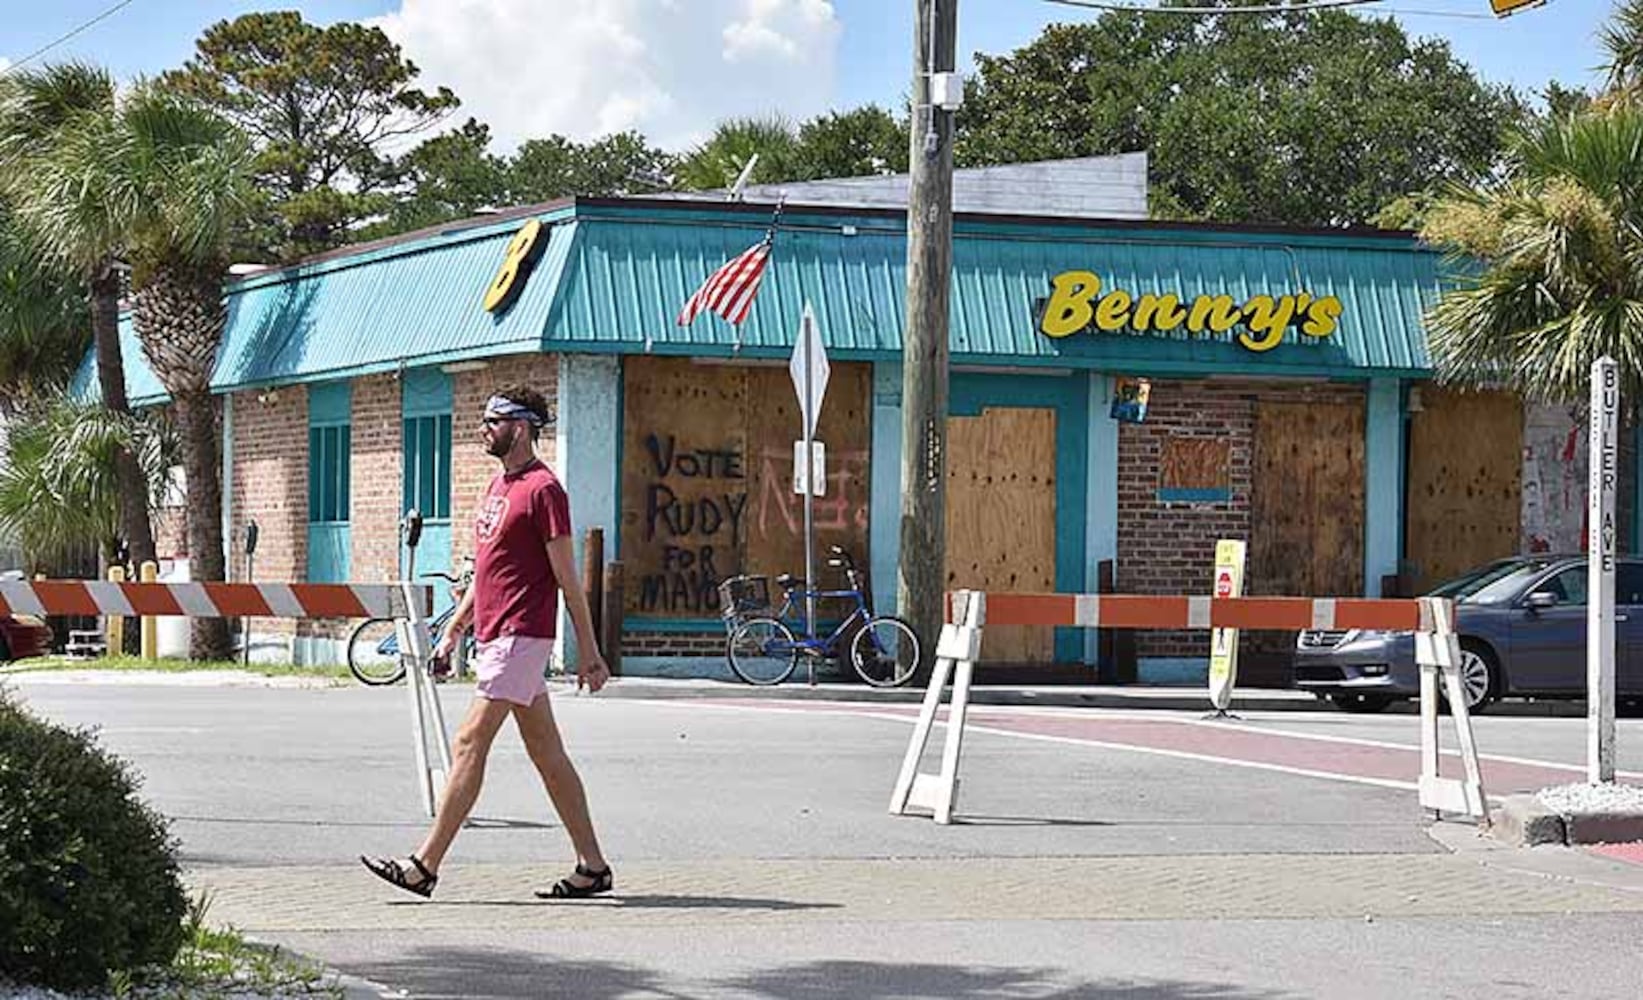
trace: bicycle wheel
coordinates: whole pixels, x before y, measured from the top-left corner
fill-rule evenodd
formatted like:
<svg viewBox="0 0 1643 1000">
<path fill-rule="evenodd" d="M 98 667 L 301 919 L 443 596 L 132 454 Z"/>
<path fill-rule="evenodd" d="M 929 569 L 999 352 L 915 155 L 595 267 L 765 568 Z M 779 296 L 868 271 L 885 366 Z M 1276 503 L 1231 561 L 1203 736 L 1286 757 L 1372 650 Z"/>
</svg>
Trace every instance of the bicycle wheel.
<svg viewBox="0 0 1643 1000">
<path fill-rule="evenodd" d="M 913 676 L 920 659 L 920 642 L 911 627 L 899 619 L 891 617 L 875 617 L 859 630 L 852 641 L 850 649 L 851 659 L 856 671 L 867 684 L 880 687 L 900 686 Z"/>
<path fill-rule="evenodd" d="M 779 684 L 792 674 L 797 664 L 798 651 L 794 644 L 794 635 L 788 626 L 775 618 L 752 618 L 741 623 L 732 632 L 727 641 L 727 659 L 732 672 L 746 683 L 762 686 Z"/>
<path fill-rule="evenodd" d="M 346 652 L 348 668 L 360 682 L 369 686 L 384 686 L 396 683 L 405 676 L 405 658 L 399 651 L 394 618 L 372 618 L 361 622 L 353 631 L 348 640 Z"/>
</svg>

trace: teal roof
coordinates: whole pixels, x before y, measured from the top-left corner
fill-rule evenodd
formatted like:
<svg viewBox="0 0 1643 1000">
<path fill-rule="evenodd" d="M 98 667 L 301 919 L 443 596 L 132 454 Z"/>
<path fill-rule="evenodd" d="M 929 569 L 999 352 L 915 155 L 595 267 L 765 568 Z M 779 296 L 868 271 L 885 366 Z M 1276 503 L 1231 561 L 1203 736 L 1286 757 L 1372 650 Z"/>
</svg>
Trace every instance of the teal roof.
<svg viewBox="0 0 1643 1000">
<path fill-rule="evenodd" d="M 336 253 L 324 259 L 238 281 L 228 287 L 229 323 L 212 382 L 215 391 L 325 379 L 534 350 L 596 352 L 785 356 L 791 348 L 804 301 L 813 301 L 829 352 L 841 359 L 899 358 L 904 320 L 906 234 L 901 212 L 791 208 L 785 213 L 762 288 L 740 331 L 710 313 L 683 329 L 674 320 L 685 300 L 713 270 L 763 237 L 771 207 L 680 201 L 578 200 Z M 1438 292 L 1440 259 L 1406 234 L 1262 230 L 1250 228 L 962 216 L 955 222 L 950 349 L 955 363 L 1115 369 L 1130 373 L 1253 372 L 1318 375 L 1429 374 L 1421 314 Z M 1105 286 L 1139 294 L 1279 296 L 1300 291 L 1337 296 L 1344 307 L 1337 332 L 1316 342 L 1290 331 L 1277 349 L 1257 355 L 1222 339 L 1176 335 L 1082 334 L 1055 340 L 1036 332 L 1035 301 L 1049 295 L 1051 276 L 1070 269 L 1095 271 Z M 480 305 L 515 231 L 529 216 L 543 220 L 548 244 L 518 298 L 498 317 Z M 156 402 L 165 397 L 122 319 L 127 377 L 133 402 Z M 95 393 L 94 367 L 89 356 L 75 383 L 81 393 Z"/>
</svg>

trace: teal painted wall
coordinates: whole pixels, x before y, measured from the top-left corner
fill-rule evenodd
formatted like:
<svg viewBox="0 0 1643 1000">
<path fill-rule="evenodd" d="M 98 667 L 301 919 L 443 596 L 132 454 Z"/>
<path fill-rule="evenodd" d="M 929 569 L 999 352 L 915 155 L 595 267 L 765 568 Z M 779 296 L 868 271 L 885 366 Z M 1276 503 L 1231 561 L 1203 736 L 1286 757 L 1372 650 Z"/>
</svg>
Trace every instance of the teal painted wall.
<svg viewBox="0 0 1643 1000">
<path fill-rule="evenodd" d="M 418 506 L 424 518 L 424 526 L 417 552 L 417 573 L 452 572 L 452 522 L 449 513 L 454 506 L 450 491 L 451 478 L 449 467 L 453 457 L 450 448 L 435 445 L 431 453 L 425 444 L 415 457 L 407 446 L 402 464 L 402 493 L 409 493 L 419 474 L 432 472 L 435 482 L 443 481 L 445 516 L 436 516 L 435 510 L 422 507 L 408 496 L 403 498 L 402 507 Z M 436 367 L 407 369 L 401 375 L 402 421 L 453 416 L 454 392 L 452 377 Z M 422 582 L 431 583 L 434 589 L 436 615 L 451 604 L 450 585 L 444 579 L 434 578 Z M 445 464 L 443 476 L 437 470 L 419 469 L 419 455 Z M 401 573 L 405 572 L 406 552 L 401 547 Z"/>
<path fill-rule="evenodd" d="M 307 528 L 307 580 L 314 582 L 347 582 L 350 574 L 350 512 L 345 510 L 341 520 L 319 522 L 309 521 Z M 317 384 L 309 388 L 308 397 L 310 431 L 316 428 L 347 426 L 351 423 L 351 383 L 344 381 Z"/>
<path fill-rule="evenodd" d="M 875 611 L 882 614 L 897 614 L 897 571 L 899 563 L 899 533 L 901 478 L 902 369 L 898 363 L 882 362 L 873 365 L 871 441 L 870 524 L 870 573 Z"/>
<path fill-rule="evenodd" d="M 1086 580 L 1086 524 L 1089 516 L 1086 502 L 1089 423 L 1089 377 L 1080 375 L 1050 376 L 958 372 L 951 377 L 949 413 L 955 416 L 978 416 L 985 407 L 1055 408 L 1056 414 L 1056 558 L 1055 589 L 1060 592 L 1080 592 Z M 1084 658 L 1084 640 L 1079 629 L 1056 629 L 1055 658 L 1062 662 L 1078 662 Z"/>
<path fill-rule="evenodd" d="M 1364 566 L 1364 596 L 1381 597 L 1380 577 L 1398 573 L 1401 552 L 1400 537 L 1403 518 L 1403 424 L 1402 385 L 1396 379 L 1374 379 L 1370 384 L 1367 401 L 1365 449 L 1365 476 L 1366 492 Z"/>
<path fill-rule="evenodd" d="M 1108 417 L 1108 408 L 1113 392 L 1113 377 L 1099 373 L 1091 373 L 1088 377 L 1088 442 L 1086 502 L 1086 557 L 1083 593 L 1097 593 L 1099 564 L 1106 560 L 1116 561 L 1118 549 L 1118 454 L 1119 422 Z M 1095 665 L 1098 661 L 1099 636 L 1097 630 L 1084 630 L 1084 663 Z"/>
<path fill-rule="evenodd" d="M 562 355 L 559 359 L 557 413 L 555 436 L 556 468 L 570 500 L 577 567 L 582 567 L 586 529 L 598 527 L 603 530 L 605 561 L 617 560 L 620 549 L 619 524 L 620 443 L 622 439 L 621 366 L 619 357 L 606 355 Z M 570 663 L 575 655 L 575 638 L 564 601 L 560 601 L 559 654 L 562 662 Z"/>
</svg>

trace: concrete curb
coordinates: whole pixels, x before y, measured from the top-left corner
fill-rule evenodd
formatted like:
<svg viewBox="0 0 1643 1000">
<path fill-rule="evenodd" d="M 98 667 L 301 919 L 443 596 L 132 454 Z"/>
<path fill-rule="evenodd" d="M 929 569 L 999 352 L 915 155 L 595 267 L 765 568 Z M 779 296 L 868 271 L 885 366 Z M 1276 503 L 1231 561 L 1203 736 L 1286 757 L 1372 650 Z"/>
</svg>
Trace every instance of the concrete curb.
<svg viewBox="0 0 1643 1000">
<path fill-rule="evenodd" d="M 811 701 L 917 705 L 925 697 L 925 688 L 873 688 L 857 683 L 819 683 L 813 687 L 801 682 L 765 687 L 726 682 L 640 678 L 618 678 L 601 692 L 599 697 L 642 700 L 747 699 L 771 701 Z M 1210 712 L 1207 693 L 1197 688 L 1116 687 L 1106 686 L 989 686 L 972 687 L 971 704 L 999 706 L 1028 706 L 1166 710 Z M 1255 690 L 1234 695 L 1230 711 L 1307 711 L 1320 709 L 1320 702 L 1308 693 L 1292 690 Z"/>
<path fill-rule="evenodd" d="M 1515 846 L 1604 844 L 1643 841 L 1643 812 L 1596 811 L 1592 812 L 1560 812 L 1547 807 L 1536 794 L 1508 796 L 1502 799 L 1494 817 L 1493 832 L 1498 839 Z"/>
</svg>

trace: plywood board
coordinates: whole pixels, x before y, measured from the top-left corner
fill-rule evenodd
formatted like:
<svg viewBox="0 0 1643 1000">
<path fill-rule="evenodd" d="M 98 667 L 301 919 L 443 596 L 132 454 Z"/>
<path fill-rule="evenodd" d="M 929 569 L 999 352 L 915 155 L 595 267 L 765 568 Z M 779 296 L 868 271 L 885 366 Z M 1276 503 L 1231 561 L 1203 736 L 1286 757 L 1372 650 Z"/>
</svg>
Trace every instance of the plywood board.
<svg viewBox="0 0 1643 1000">
<path fill-rule="evenodd" d="M 1230 460 L 1231 448 L 1228 439 L 1169 435 L 1164 439 L 1159 460 L 1159 500 L 1165 502 L 1181 501 L 1224 502 L 1229 498 L 1231 489 Z"/>
<path fill-rule="evenodd" d="M 627 615 L 666 619 L 718 617 L 717 582 L 736 573 L 804 574 L 802 497 L 792 494 L 793 442 L 799 431 L 796 401 L 786 368 L 695 364 L 686 359 L 638 357 L 625 360 L 620 558 L 625 562 Z M 869 563 L 867 521 L 869 502 L 868 420 L 870 367 L 862 364 L 834 364 L 817 434 L 828 446 L 828 495 L 815 501 L 818 553 L 834 542 L 847 547 L 864 569 Z M 844 585 L 841 577 L 823 573 L 822 583 Z"/>
<path fill-rule="evenodd" d="M 624 406 L 621 553 L 629 583 L 626 589 L 628 615 L 681 618 L 717 616 L 716 581 L 741 570 L 750 487 L 747 453 L 745 372 L 735 368 L 694 365 L 678 359 L 629 358 L 624 371 Z"/>
<path fill-rule="evenodd" d="M 1055 590 L 1055 531 L 1056 411 L 1048 408 L 988 408 L 979 417 L 953 417 L 948 420 L 948 479 L 946 521 L 947 587 L 1009 592 L 1045 592 Z M 1048 663 L 1054 660 L 1053 628 L 998 627 L 984 630 L 982 657 L 986 663 Z"/>
<path fill-rule="evenodd" d="M 1363 594 L 1365 484 L 1364 479 L 1364 403 L 1359 402 L 1258 402 L 1256 416 L 1247 594 L 1342 597 Z"/>
<path fill-rule="evenodd" d="M 746 368 L 748 391 L 749 497 L 746 563 L 750 572 L 772 575 L 785 572 L 801 577 L 804 573 L 803 496 L 793 491 L 794 443 L 802 434 L 797 399 L 789 372 L 784 368 Z M 837 544 L 849 551 L 864 574 L 869 566 L 867 547 L 870 494 L 869 415 L 871 370 L 866 364 L 833 365 L 815 437 L 826 446 L 826 494 L 813 500 L 817 574 L 822 587 L 841 590 L 848 585 L 842 574 L 826 567 L 827 546 Z M 817 607 L 819 616 L 848 614 L 849 603 Z M 877 585 L 894 587 L 894 581 L 881 581 Z"/>
<path fill-rule="evenodd" d="M 1409 443 L 1405 560 L 1418 593 L 1476 565 L 1517 552 L 1522 527 L 1523 411 L 1517 396 L 1501 391 L 1473 391 L 1425 386 L 1420 389 L 1421 409 L 1412 416 Z"/>
</svg>

